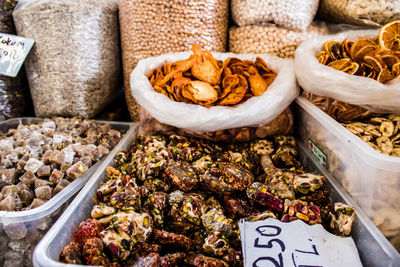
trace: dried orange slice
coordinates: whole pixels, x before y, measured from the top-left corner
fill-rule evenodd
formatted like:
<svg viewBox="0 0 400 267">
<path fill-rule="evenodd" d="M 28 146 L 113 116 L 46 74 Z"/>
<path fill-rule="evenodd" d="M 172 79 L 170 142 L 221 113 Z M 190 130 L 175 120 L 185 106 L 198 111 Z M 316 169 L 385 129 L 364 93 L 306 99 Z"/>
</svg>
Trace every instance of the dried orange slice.
<svg viewBox="0 0 400 267">
<path fill-rule="evenodd" d="M 391 70 L 393 66 L 394 65 L 398 62 L 400 62 L 400 60 L 392 51 L 388 50 L 387 51 L 381 52 L 375 55 L 379 58 L 385 63 L 389 70 Z"/>
<path fill-rule="evenodd" d="M 330 58 L 329 54 L 324 50 L 320 52 L 319 52 L 316 57 L 319 63 L 326 65 L 326 64 Z"/>
<path fill-rule="evenodd" d="M 379 73 L 384 69 L 387 69 L 387 67 L 385 63 L 379 58 L 374 54 L 369 54 L 364 57 L 364 62 L 368 65 L 372 67 L 372 69 L 373 69 Z"/>
<path fill-rule="evenodd" d="M 345 68 L 351 63 L 351 59 L 347 58 L 343 59 L 337 60 L 331 62 L 326 66 L 328 66 L 337 70 L 341 70 Z"/>
<path fill-rule="evenodd" d="M 355 62 L 351 62 L 349 65 L 340 70 L 342 71 L 352 75 L 356 74 L 359 69 L 360 65 L 359 64 Z"/>
<path fill-rule="evenodd" d="M 392 74 L 393 78 L 397 78 L 400 74 L 400 62 L 398 62 L 392 66 Z"/>
<path fill-rule="evenodd" d="M 386 68 L 384 69 L 378 74 L 377 79 L 378 82 L 385 83 L 393 79 L 392 73 Z"/>
<path fill-rule="evenodd" d="M 353 42 L 349 40 L 346 38 L 345 38 L 342 43 L 342 56 L 346 58 L 346 57 L 350 57 L 350 50 L 353 43 Z"/>
<path fill-rule="evenodd" d="M 385 25 L 380 29 L 379 34 L 379 43 L 381 47 L 381 48 L 385 49 L 390 50 L 400 51 L 400 20 L 396 20 Z"/>
<path fill-rule="evenodd" d="M 354 43 L 351 47 L 350 51 L 350 55 L 353 61 L 358 61 L 363 59 L 365 55 L 366 55 L 372 52 L 378 48 L 378 47 L 374 42 L 372 39 L 366 38 L 361 38 L 354 42 Z"/>
<path fill-rule="evenodd" d="M 329 40 L 324 43 L 324 48 L 325 50 L 330 56 L 333 60 L 338 60 L 343 58 L 342 53 L 342 48 L 341 50 L 342 43 L 336 40 Z"/>
</svg>

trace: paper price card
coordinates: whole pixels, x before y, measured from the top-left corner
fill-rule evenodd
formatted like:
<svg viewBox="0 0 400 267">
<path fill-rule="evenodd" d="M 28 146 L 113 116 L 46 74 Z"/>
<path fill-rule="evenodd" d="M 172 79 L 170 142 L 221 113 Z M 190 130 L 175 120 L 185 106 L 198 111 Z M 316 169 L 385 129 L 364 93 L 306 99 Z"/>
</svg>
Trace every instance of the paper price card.
<svg viewBox="0 0 400 267">
<path fill-rule="evenodd" d="M 354 241 L 351 237 L 343 238 L 334 235 L 328 232 L 320 225 L 315 225 L 311 226 L 299 220 L 288 223 L 284 223 L 274 219 L 267 219 L 263 221 L 251 222 L 241 221 L 239 225 L 241 234 L 242 246 L 244 262 L 245 266 L 254 267 L 323 267 L 351 266 L 354 267 L 362 266 Z"/>
<path fill-rule="evenodd" d="M 26 38 L 8 34 L 0 33 L 0 74 L 12 77 L 16 77 L 26 57 L 34 44 L 34 40 Z"/>
</svg>

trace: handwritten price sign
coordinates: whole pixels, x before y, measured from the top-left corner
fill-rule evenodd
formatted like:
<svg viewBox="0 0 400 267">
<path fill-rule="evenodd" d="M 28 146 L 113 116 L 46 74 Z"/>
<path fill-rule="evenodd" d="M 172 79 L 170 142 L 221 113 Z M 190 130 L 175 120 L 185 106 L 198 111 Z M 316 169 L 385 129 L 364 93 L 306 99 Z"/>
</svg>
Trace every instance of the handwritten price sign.
<svg viewBox="0 0 400 267">
<path fill-rule="evenodd" d="M 341 266 L 351 266 L 353 267 L 362 266 L 357 249 L 352 238 L 344 238 L 338 237 L 329 233 L 320 225 L 310 226 L 299 220 L 288 223 L 284 223 L 274 219 L 267 219 L 263 221 L 253 222 L 248 222 L 242 221 L 239 225 L 241 233 L 243 255 L 245 266 L 258 267 L 318 267 Z"/>
<path fill-rule="evenodd" d="M 13 77 L 16 77 L 25 59 L 28 54 L 34 43 L 33 39 L 29 39 L 22 37 L 1 33 L 0 34 L 0 74 L 2 74 Z"/>
</svg>

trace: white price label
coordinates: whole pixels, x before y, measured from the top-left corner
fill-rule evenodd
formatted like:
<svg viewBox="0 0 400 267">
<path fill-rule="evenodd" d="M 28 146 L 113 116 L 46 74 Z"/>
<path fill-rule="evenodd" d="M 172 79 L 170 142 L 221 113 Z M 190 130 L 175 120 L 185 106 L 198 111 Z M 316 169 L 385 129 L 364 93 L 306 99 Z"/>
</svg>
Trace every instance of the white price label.
<svg viewBox="0 0 400 267">
<path fill-rule="evenodd" d="M 34 44 L 34 40 L 18 36 L 8 34 L 0 33 L 0 74 L 12 77 L 16 77 L 26 57 Z"/>
<path fill-rule="evenodd" d="M 299 220 L 288 223 L 284 223 L 274 219 L 267 219 L 263 221 L 251 222 L 241 221 L 239 225 L 241 234 L 242 246 L 244 262 L 245 266 L 258 267 L 270 266 L 275 267 L 311 267 L 350 266 L 355 267 L 362 266 L 357 249 L 352 238 L 342 238 L 329 233 L 320 224 L 311 226 Z"/>
<path fill-rule="evenodd" d="M 326 168 L 327 168 L 328 164 L 328 159 L 325 153 L 310 139 L 308 139 L 308 146 L 310 150 L 311 150 L 313 154 L 315 159 L 323 166 Z"/>
</svg>

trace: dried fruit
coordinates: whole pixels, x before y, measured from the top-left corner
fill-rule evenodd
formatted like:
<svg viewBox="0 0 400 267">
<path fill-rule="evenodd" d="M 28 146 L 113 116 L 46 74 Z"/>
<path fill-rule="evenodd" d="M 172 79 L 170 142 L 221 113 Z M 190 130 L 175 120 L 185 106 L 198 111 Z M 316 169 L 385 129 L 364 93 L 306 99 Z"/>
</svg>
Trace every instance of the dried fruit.
<svg viewBox="0 0 400 267">
<path fill-rule="evenodd" d="M 341 71 L 354 75 L 361 76 L 374 79 L 382 83 L 387 83 L 400 76 L 400 61 L 399 57 L 400 45 L 400 21 L 394 21 L 385 25 L 380 29 L 379 34 L 376 39 L 366 38 L 360 38 L 353 42 L 345 39 L 341 42 L 334 40 L 329 40 L 324 43 L 324 50 L 317 54 L 316 58 L 320 63 Z"/>
<path fill-rule="evenodd" d="M 217 61 L 209 51 L 201 50 L 200 46 L 195 44 L 192 46 L 193 54 L 189 59 L 167 64 L 167 62 L 160 68 L 151 70 L 147 75 L 148 78 L 155 91 L 164 95 L 175 101 L 202 105 L 206 107 L 213 105 L 235 105 L 243 102 L 253 96 L 259 96 L 263 94 L 274 80 L 276 75 L 261 58 L 257 58 L 256 62 L 245 61 L 235 58 L 227 58 L 225 62 Z"/>
</svg>

